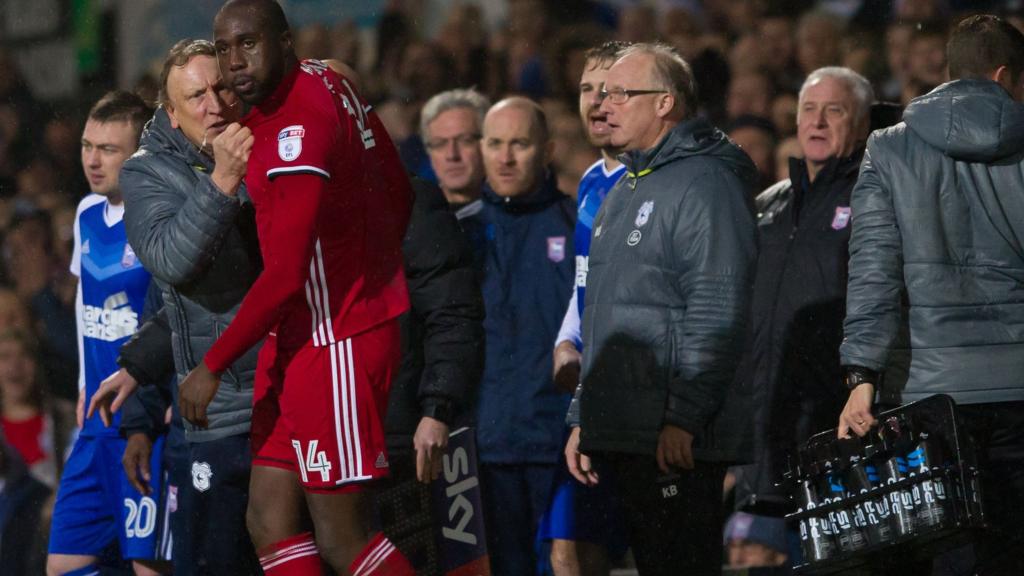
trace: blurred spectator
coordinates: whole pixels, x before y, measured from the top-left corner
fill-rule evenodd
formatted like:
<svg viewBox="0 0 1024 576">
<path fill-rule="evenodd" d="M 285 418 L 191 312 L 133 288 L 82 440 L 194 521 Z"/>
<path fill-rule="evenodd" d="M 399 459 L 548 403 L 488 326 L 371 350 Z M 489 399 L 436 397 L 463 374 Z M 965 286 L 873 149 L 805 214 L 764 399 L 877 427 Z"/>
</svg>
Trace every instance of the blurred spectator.
<svg viewBox="0 0 1024 576">
<path fill-rule="evenodd" d="M 638 2 L 623 7 L 619 14 L 615 38 L 619 41 L 627 43 L 645 42 L 654 40 L 658 30 L 657 23 L 659 19 L 654 7 L 648 4 Z"/>
<path fill-rule="evenodd" d="M 486 358 L 478 405 L 478 438 L 481 482 L 489 551 L 494 575 L 524 576 L 535 573 L 537 563 L 534 546 L 539 520 L 546 507 L 561 450 L 565 414 L 570 395 L 555 388 L 551 372 L 552 348 L 572 289 L 574 277 L 573 246 L 574 202 L 557 189 L 549 165 L 551 151 L 549 128 L 541 107 L 526 98 L 514 97 L 498 102 L 486 115 L 483 127 L 483 159 L 488 181 L 475 214 L 463 219 L 464 228 L 485 230 L 479 252 L 481 286 L 486 310 L 485 327 Z"/>
<path fill-rule="evenodd" d="M 897 101 L 901 99 L 904 85 L 907 79 L 907 71 L 910 40 L 915 27 L 911 24 L 904 22 L 893 22 L 886 29 L 884 42 L 885 46 L 886 61 L 888 68 L 888 77 L 881 86 L 880 98 L 887 101 Z"/>
<path fill-rule="evenodd" d="M 824 12 L 808 12 L 799 19 L 796 36 L 797 40 L 797 62 L 804 74 L 808 74 L 812 71 L 825 66 L 838 65 L 841 60 L 841 42 L 843 35 L 842 23 L 834 17 Z"/>
<path fill-rule="evenodd" d="M 802 76 L 795 59 L 796 52 L 793 20 L 782 12 L 773 12 L 761 19 L 758 24 L 757 36 L 762 54 L 769 56 L 764 59 L 763 66 L 766 71 L 772 75 L 776 85 L 788 90 L 796 91 L 799 87 Z"/>
<path fill-rule="evenodd" d="M 794 135 L 780 141 L 775 150 L 775 174 L 777 179 L 784 180 L 790 178 L 789 170 L 790 158 L 802 158 L 802 152 L 798 138 Z"/>
<path fill-rule="evenodd" d="M 731 569 L 738 569 L 764 567 L 779 567 L 788 561 L 788 549 L 785 519 L 757 516 L 743 512 L 736 512 L 729 518 L 724 531 L 724 541 L 727 557 L 726 566 Z"/>
<path fill-rule="evenodd" d="M 729 119 L 733 120 L 745 115 L 755 116 L 763 118 L 770 118 L 774 91 L 771 81 L 766 74 L 758 72 L 751 72 L 740 75 L 734 75 L 729 85 L 726 109 Z"/>
<path fill-rule="evenodd" d="M 772 102 L 770 118 L 778 136 L 783 139 L 796 134 L 796 121 L 797 99 L 796 93 L 788 92 L 784 92 L 777 95 Z"/>
<path fill-rule="evenodd" d="M 765 53 L 758 37 L 752 34 L 748 34 L 741 37 L 734 43 L 729 51 L 729 59 L 730 73 L 734 79 L 742 75 L 751 74 L 760 74 L 763 67 Z"/>
<path fill-rule="evenodd" d="M 49 530 L 47 509 L 52 503 L 50 489 L 29 473 L 21 456 L 4 438 L 4 434 L 0 430 L 0 576 L 20 576 L 45 573 L 46 547 L 46 534 Z"/>
<path fill-rule="evenodd" d="M 911 21 L 931 21 L 948 17 L 949 5 L 948 0 L 895 0 L 894 5 L 894 20 Z"/>
<path fill-rule="evenodd" d="M 480 198 L 484 178 L 484 170 L 480 147 L 481 134 L 484 116 L 491 104 L 486 97 L 472 89 L 458 89 L 437 94 L 424 105 L 420 120 L 420 133 L 427 149 L 432 167 L 440 187 L 454 212 Z"/>
<path fill-rule="evenodd" d="M 762 190 L 774 182 L 774 174 L 775 162 L 774 153 L 776 142 L 776 132 L 770 121 L 758 116 L 742 115 L 735 119 L 729 126 L 727 132 L 728 136 L 751 158 L 758 170 L 760 181 L 758 191 Z"/>
<path fill-rule="evenodd" d="M 9 443 L 16 449 L 34 477 L 51 488 L 55 488 L 63 463 L 65 451 L 76 425 L 73 404 L 67 400 L 53 399 L 48 397 L 31 339 L 26 333 L 13 330 L 0 332 L 0 426 Z"/>
<path fill-rule="evenodd" d="M 56 171 L 56 188 L 70 201 L 76 200 L 79 194 L 88 189 L 88 184 L 79 161 L 80 151 L 80 137 L 82 126 L 77 120 L 65 115 L 59 114 L 48 121 L 44 129 L 43 150 L 43 156 L 52 164 Z"/>
<path fill-rule="evenodd" d="M 549 5 L 541 0 L 508 0 L 507 23 L 507 39 L 504 49 L 505 64 L 504 77 L 498 89 L 503 92 L 519 93 L 538 100 L 547 95 L 550 89 L 550 78 L 545 66 L 542 49 L 551 35 L 549 12 Z"/>
<path fill-rule="evenodd" d="M 323 23 L 315 23 L 296 29 L 294 36 L 294 48 L 296 55 L 300 60 L 307 59 L 317 59 L 322 60 L 336 57 L 331 52 L 331 39 L 329 30 Z"/>
<path fill-rule="evenodd" d="M 21 211 L 15 214 L 3 247 L 4 261 L 10 282 L 16 293 L 20 303 L 28 303 L 31 314 L 40 323 L 33 332 L 40 336 L 44 368 L 51 392 L 58 397 L 72 399 L 77 396 L 77 346 L 74 310 L 74 290 L 76 285 L 67 268 L 69 260 L 58 260 L 54 255 L 50 215 L 26 205 Z"/>
<path fill-rule="evenodd" d="M 906 104 L 914 98 L 927 93 L 947 80 L 946 59 L 947 26 L 940 22 L 927 22 L 919 25 L 912 31 L 908 47 L 906 70 L 907 75 L 901 96 L 901 103 Z"/>
<path fill-rule="evenodd" d="M 446 19 L 436 37 L 438 45 L 446 54 L 452 65 L 449 73 L 454 76 L 454 84 L 462 86 L 482 86 L 486 79 L 487 56 L 486 33 L 483 26 L 483 17 L 479 5 L 457 2 L 452 4 Z"/>
</svg>

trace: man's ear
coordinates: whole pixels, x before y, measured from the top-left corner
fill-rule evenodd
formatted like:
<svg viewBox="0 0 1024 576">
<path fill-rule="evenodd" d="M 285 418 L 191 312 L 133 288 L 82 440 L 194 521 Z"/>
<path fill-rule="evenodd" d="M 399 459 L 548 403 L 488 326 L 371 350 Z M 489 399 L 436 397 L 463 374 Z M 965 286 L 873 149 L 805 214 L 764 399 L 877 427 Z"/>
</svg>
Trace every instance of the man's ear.
<svg viewBox="0 0 1024 576">
<path fill-rule="evenodd" d="M 672 114 L 676 106 L 676 98 L 670 93 L 656 95 L 656 116 L 659 118 L 665 118 Z"/>
<path fill-rule="evenodd" d="M 285 30 L 281 35 L 280 41 L 283 48 L 287 51 L 293 50 L 293 43 L 292 36 L 290 30 Z"/>
<path fill-rule="evenodd" d="M 1016 93 L 1016 86 L 1010 70 L 1007 66 L 1003 65 L 997 68 L 991 75 L 990 78 L 994 81 L 999 84 L 1012 95 Z"/>
<path fill-rule="evenodd" d="M 553 161 L 554 154 L 555 148 L 555 143 L 553 139 L 549 138 L 544 145 L 543 153 L 544 155 L 544 163 L 545 167 L 549 167 Z"/>
<path fill-rule="evenodd" d="M 175 111 L 174 107 L 168 102 L 162 105 L 167 112 L 170 122 L 172 129 L 179 129 L 180 124 L 176 118 Z"/>
</svg>

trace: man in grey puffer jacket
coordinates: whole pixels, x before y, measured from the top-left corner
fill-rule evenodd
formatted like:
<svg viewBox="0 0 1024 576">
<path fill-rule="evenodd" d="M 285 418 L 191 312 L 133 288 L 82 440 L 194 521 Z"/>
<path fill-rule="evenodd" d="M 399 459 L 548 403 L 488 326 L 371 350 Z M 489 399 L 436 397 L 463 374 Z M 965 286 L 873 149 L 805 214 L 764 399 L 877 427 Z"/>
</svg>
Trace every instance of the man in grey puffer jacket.
<svg viewBox="0 0 1024 576">
<path fill-rule="evenodd" d="M 127 236 L 137 255 L 163 291 L 164 309 L 171 332 L 175 371 L 181 379 L 195 367 L 235 315 L 247 291 L 262 269 L 252 207 L 245 195 L 242 183 L 252 136 L 228 125 L 241 114 L 237 99 L 222 82 L 212 43 L 205 41 L 181 41 L 170 50 L 161 78 L 161 105 L 142 135 L 139 151 L 125 163 L 120 176 L 125 198 Z M 183 529 L 174 533 L 176 574 L 251 574 L 259 570 L 246 526 L 251 461 L 249 435 L 257 352 L 255 347 L 223 373 L 221 385 L 209 408 L 207 426 L 200 428 L 185 422 L 190 455 L 186 482 L 178 482 L 177 505 L 187 516 Z"/>
<path fill-rule="evenodd" d="M 907 403 L 936 393 L 950 394 L 959 405 L 965 426 L 978 447 L 987 515 L 993 528 L 975 548 L 981 574 L 1024 574 L 1022 524 L 1014 518 L 1024 509 L 1024 104 L 1024 34 L 995 16 L 975 16 L 958 23 L 947 46 L 950 81 L 909 103 L 902 123 L 871 135 L 852 197 L 852 223 L 845 337 L 840 354 L 850 395 L 839 421 L 839 435 L 865 435 L 875 420 L 870 413 L 876 390 L 882 403 Z"/>
<path fill-rule="evenodd" d="M 591 485 L 612 475 L 624 501 L 633 549 L 640 576 L 719 573 L 722 555 L 722 491 L 726 465 L 746 460 L 751 454 L 750 406 L 730 386 L 741 353 L 757 254 L 757 230 L 752 206 L 757 170 L 747 155 L 707 121 L 696 116 L 695 88 L 689 67 L 670 47 L 639 43 L 625 50 L 607 73 L 601 108 L 611 129 L 611 144 L 623 148 L 627 174 L 608 194 L 594 222 L 582 332 L 584 345 L 578 421 L 565 450 L 570 470 L 580 481 Z M 576 449 L 595 459 L 595 469 Z"/>
</svg>

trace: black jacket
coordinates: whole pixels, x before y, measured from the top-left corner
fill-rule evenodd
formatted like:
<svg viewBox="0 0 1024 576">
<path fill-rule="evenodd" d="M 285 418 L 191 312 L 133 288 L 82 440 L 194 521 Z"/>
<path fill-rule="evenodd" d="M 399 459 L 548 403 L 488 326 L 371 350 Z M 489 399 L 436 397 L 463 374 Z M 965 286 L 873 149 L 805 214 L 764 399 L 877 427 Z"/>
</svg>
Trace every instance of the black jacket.
<svg viewBox="0 0 1024 576">
<path fill-rule="evenodd" d="M 467 423 L 475 405 L 475 391 L 482 373 L 484 345 L 483 326 L 484 308 L 469 246 L 439 187 L 413 177 L 415 196 L 408 228 L 403 241 L 403 254 L 411 308 L 399 318 L 403 351 L 400 370 L 393 380 L 385 426 L 389 450 L 408 450 L 412 449 L 412 437 L 421 417 L 425 415 L 439 419 L 450 425 Z"/>
<path fill-rule="evenodd" d="M 757 235 L 752 201 L 757 172 L 748 156 L 702 118 L 677 124 L 652 150 L 627 152 L 622 158 L 629 172 L 609 193 L 594 223 L 583 325 L 583 379 L 580 400 L 582 450 L 624 452 L 654 456 L 660 430 L 668 423 L 694 433 L 694 456 L 700 460 L 730 462 L 751 457 L 748 401 L 729 389 L 742 350 L 757 254 Z"/>
<path fill-rule="evenodd" d="M 201 361 L 208 349 L 233 319 L 244 296 L 262 269 L 252 207 L 240 191 L 240 198 L 229 197 L 217 190 L 210 177 L 213 161 L 190 143 L 181 131 L 171 127 L 166 111 L 160 108 L 142 135 L 138 152 L 125 162 L 120 178 L 126 209 L 124 220 L 129 241 L 141 261 L 162 289 L 168 321 L 173 334 L 173 356 L 178 376 L 182 378 Z M 209 441 L 249 431 L 252 401 L 252 390 L 258 347 L 254 347 L 223 373 L 219 389 L 209 407 L 209 428 L 200 430 L 185 422 L 189 442 Z"/>
<path fill-rule="evenodd" d="M 756 198 L 760 247 L 752 301 L 751 322 L 744 356 L 734 383 L 753 398 L 756 464 L 745 468 L 736 490 L 740 505 L 760 505 L 762 501 L 785 502 L 785 493 L 773 487 L 784 468 L 786 451 L 815 433 L 835 426 L 848 394 L 841 382 L 839 356 L 845 307 L 849 237 L 851 228 L 850 198 L 864 149 L 850 157 L 830 160 L 811 184 L 804 160 L 790 159 L 790 178 L 765 190 Z"/>
</svg>

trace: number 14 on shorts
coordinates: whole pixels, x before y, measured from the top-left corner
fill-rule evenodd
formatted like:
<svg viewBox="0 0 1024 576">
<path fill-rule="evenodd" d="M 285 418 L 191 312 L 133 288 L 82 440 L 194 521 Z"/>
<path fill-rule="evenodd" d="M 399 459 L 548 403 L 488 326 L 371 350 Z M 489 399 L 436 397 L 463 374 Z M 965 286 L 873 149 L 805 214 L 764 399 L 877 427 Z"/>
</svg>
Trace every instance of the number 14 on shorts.
<svg viewBox="0 0 1024 576">
<path fill-rule="evenodd" d="M 318 471 L 321 475 L 321 479 L 324 483 L 330 481 L 330 472 L 332 466 L 324 450 L 317 450 L 318 444 L 318 440 L 312 440 L 308 442 L 305 452 L 302 449 L 302 443 L 298 440 L 292 440 L 292 444 L 295 450 L 301 476 L 303 482 L 308 482 L 308 475 Z"/>
</svg>

